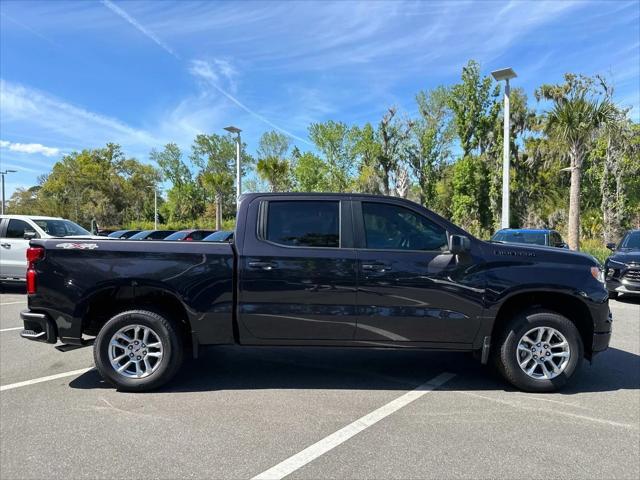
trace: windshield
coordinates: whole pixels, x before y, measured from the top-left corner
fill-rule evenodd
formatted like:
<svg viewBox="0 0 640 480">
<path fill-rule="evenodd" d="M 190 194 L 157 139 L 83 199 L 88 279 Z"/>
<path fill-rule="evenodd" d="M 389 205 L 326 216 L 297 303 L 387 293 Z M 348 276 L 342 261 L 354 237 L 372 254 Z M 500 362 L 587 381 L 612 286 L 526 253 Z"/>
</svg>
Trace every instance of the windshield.
<svg viewBox="0 0 640 480">
<path fill-rule="evenodd" d="M 206 241 L 221 242 L 229 240 L 233 232 L 229 231 L 219 231 L 209 235 L 202 240 Z"/>
<path fill-rule="evenodd" d="M 59 219 L 37 219 L 33 222 L 40 227 L 45 233 L 54 237 L 80 236 L 91 235 L 91 233 L 72 221 Z"/>
<path fill-rule="evenodd" d="M 629 232 L 624 238 L 621 243 L 619 248 L 622 249 L 636 250 L 640 250 L 640 231 L 635 231 L 633 232 Z"/>
<path fill-rule="evenodd" d="M 496 233 L 492 239 L 494 241 L 513 243 L 529 244 L 542 245 L 546 245 L 546 234 L 543 232 L 534 232 L 512 231 L 502 231 Z"/>
</svg>

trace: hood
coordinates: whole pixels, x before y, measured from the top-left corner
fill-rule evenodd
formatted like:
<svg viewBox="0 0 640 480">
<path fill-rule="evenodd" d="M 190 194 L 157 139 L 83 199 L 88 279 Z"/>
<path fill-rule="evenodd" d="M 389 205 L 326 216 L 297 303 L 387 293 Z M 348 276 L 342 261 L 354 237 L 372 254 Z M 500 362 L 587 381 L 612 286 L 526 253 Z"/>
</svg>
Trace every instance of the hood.
<svg viewBox="0 0 640 480">
<path fill-rule="evenodd" d="M 631 250 L 627 251 L 623 250 L 616 250 L 607 260 L 612 260 L 618 262 L 627 264 L 634 263 L 640 265 L 640 251 L 636 250 Z"/>
<path fill-rule="evenodd" d="M 548 246 L 528 245 L 511 243 L 495 242 L 485 242 L 486 245 L 490 252 L 498 256 L 515 260 L 527 260 L 533 262 L 537 261 L 544 262 L 553 262 L 571 264 L 594 266 L 600 266 L 599 262 L 596 258 L 589 254 L 562 248 Z"/>
</svg>

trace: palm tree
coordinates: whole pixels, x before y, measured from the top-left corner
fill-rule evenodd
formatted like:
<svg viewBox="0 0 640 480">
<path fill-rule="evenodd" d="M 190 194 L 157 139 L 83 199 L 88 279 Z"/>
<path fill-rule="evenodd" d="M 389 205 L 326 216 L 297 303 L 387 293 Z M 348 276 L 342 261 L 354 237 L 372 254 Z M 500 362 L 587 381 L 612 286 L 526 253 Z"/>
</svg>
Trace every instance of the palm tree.
<svg viewBox="0 0 640 480">
<path fill-rule="evenodd" d="M 566 74 L 564 85 L 542 85 L 535 93 L 538 100 L 543 99 L 550 100 L 554 103 L 552 109 L 546 113 L 545 122 L 545 129 L 548 135 L 559 143 L 565 149 L 565 153 L 570 161 L 571 182 L 570 186 L 568 240 L 570 248 L 579 250 L 580 218 L 580 201 L 582 168 L 584 159 L 600 128 L 607 123 L 614 113 L 614 108 L 609 99 L 594 88 L 594 83 L 591 78 Z"/>
<path fill-rule="evenodd" d="M 261 179 L 267 181 L 271 192 L 279 192 L 286 191 L 290 188 L 289 181 L 289 175 L 290 169 L 289 162 L 285 159 L 281 159 L 273 156 L 269 156 L 258 161 L 256 166 L 257 172 Z"/>
</svg>

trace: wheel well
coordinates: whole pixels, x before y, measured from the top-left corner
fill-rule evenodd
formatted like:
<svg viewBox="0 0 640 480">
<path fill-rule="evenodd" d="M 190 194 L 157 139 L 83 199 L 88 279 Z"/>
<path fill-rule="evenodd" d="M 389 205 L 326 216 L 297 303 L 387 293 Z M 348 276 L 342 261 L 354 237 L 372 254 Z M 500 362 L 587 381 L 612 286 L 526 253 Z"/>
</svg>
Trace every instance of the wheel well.
<svg viewBox="0 0 640 480">
<path fill-rule="evenodd" d="M 569 295 L 551 292 L 529 292 L 518 294 L 510 298 L 503 304 L 498 312 L 492 333 L 492 339 L 496 339 L 503 330 L 508 321 L 517 313 L 532 308 L 542 308 L 554 311 L 566 317 L 575 324 L 581 336 L 584 346 L 585 356 L 591 359 L 593 335 L 593 321 L 588 308 L 583 302 Z"/>
<path fill-rule="evenodd" d="M 95 337 L 108 320 L 117 314 L 129 310 L 148 310 L 165 316 L 168 320 L 172 321 L 184 338 L 185 346 L 191 346 L 191 328 L 186 310 L 180 301 L 172 294 L 160 289 L 145 290 L 144 294 L 133 297 L 120 298 L 116 289 L 109 289 L 96 294 L 89 300 L 83 320 L 82 333 Z"/>
</svg>

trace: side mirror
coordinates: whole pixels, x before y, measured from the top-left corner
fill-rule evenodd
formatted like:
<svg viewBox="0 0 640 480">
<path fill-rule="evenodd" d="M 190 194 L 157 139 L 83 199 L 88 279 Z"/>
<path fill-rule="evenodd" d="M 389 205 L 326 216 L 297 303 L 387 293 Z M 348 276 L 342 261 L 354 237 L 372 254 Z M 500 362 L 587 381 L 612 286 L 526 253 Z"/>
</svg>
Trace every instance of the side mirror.
<svg viewBox="0 0 640 480">
<path fill-rule="evenodd" d="M 461 235 L 451 235 L 449 238 L 449 249 L 450 253 L 455 254 L 461 254 L 469 252 L 471 248 L 471 244 L 469 238 L 465 236 Z"/>
<path fill-rule="evenodd" d="M 567 243 L 563 242 L 560 242 L 556 244 L 556 247 L 560 248 L 564 248 L 565 249 L 569 248 Z"/>
<path fill-rule="evenodd" d="M 30 240 L 36 238 L 38 238 L 38 234 L 34 231 L 29 230 L 25 230 L 23 238 L 26 240 Z"/>
<path fill-rule="evenodd" d="M 607 243 L 606 246 L 609 250 L 614 251 L 616 247 L 616 243 Z"/>
</svg>

